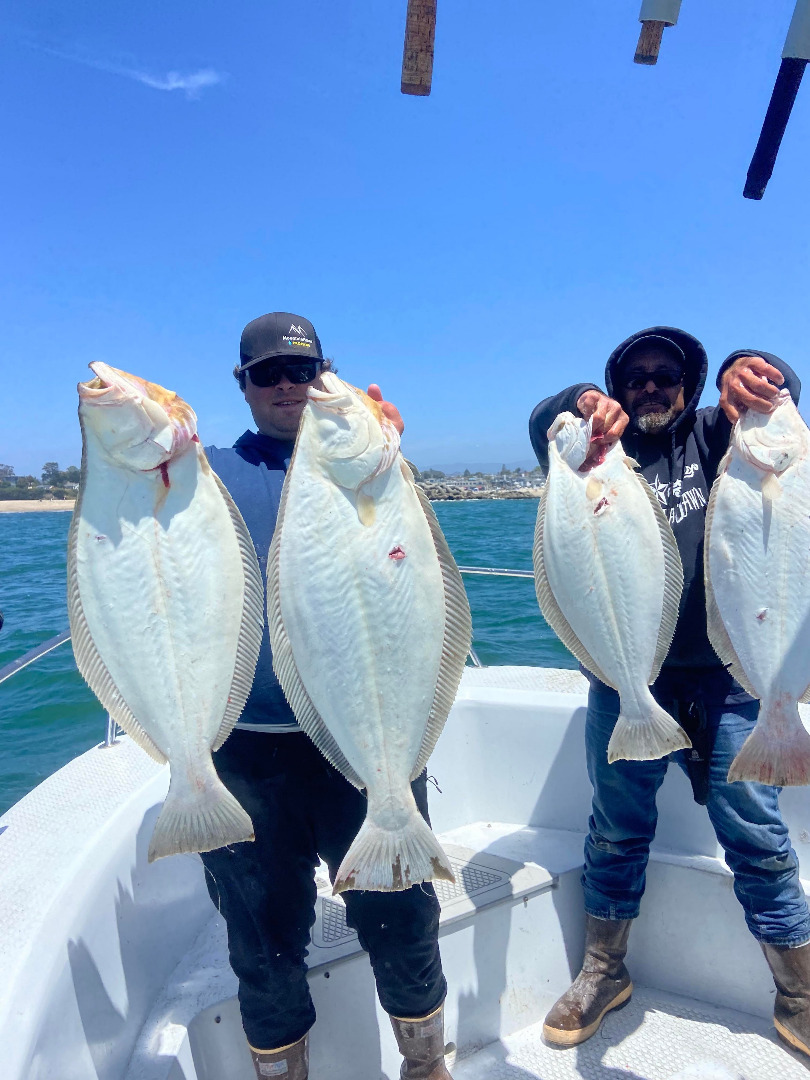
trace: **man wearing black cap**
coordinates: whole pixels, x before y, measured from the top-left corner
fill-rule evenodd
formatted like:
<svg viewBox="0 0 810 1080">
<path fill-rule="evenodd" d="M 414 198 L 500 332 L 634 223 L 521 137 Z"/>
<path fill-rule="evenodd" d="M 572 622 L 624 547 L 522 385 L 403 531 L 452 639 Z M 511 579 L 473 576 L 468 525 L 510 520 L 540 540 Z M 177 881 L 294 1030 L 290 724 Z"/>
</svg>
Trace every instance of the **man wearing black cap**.
<svg viewBox="0 0 810 1080">
<path fill-rule="evenodd" d="M 718 376 L 719 406 L 697 409 L 707 373 L 707 357 L 701 343 L 680 329 L 658 326 L 633 334 L 614 350 L 606 364 L 607 395 L 593 384 L 578 384 L 538 404 L 530 419 L 530 437 L 542 469 L 548 470 L 548 428 L 559 412 L 570 411 L 593 420 L 591 457 L 619 438 L 657 496 L 672 527 L 683 563 L 684 581 L 679 617 L 671 648 L 653 688 L 654 697 L 687 729 L 693 747 L 668 756 L 688 773 L 696 801 L 705 805 L 734 877 L 734 888 L 752 935 L 760 942 L 777 987 L 774 1019 L 779 1034 L 792 1046 L 810 1055 L 810 916 L 799 877 L 798 862 L 777 804 L 778 789 L 755 783 L 727 781 L 728 768 L 757 721 L 759 704 L 734 681 L 713 650 L 707 635 L 703 567 L 703 536 L 708 497 L 735 420 L 745 408 L 767 413 L 783 385 L 797 403 L 801 384 L 793 371 L 777 357 L 757 350 L 736 350 L 722 364 Z M 657 816 L 655 799 L 670 760 L 608 762 L 607 746 L 619 713 L 619 694 L 588 673 L 590 687 L 586 725 L 587 766 L 594 792 L 583 875 L 586 917 L 585 957 L 580 975 L 546 1017 L 543 1036 L 554 1045 L 569 1046 L 583 1042 L 597 1031 L 604 1015 L 629 999 L 633 987 L 624 962 L 631 923 L 638 913 Z"/>
<path fill-rule="evenodd" d="M 202 854 L 209 894 L 227 923 L 231 965 L 238 978 L 240 1009 L 257 1076 L 301 1080 L 308 1078 L 308 1032 L 316 1018 L 306 979 L 305 953 L 315 919 L 315 868 L 322 857 L 333 876 L 365 818 L 366 798 L 332 767 L 300 728 L 273 672 L 267 622 L 252 690 L 236 728 L 214 758 L 219 775 L 253 819 L 256 840 Z M 258 430 L 245 432 L 231 449 L 205 448 L 210 462 L 232 495 L 251 533 L 264 577 L 282 486 L 310 386 L 322 389 L 319 377 L 329 366 L 311 322 L 293 313 L 275 312 L 251 321 L 243 331 L 236 375 Z M 403 1060 L 402 1077 L 451 1080 L 444 1063 L 443 1006 L 446 989 L 438 948 L 439 905 L 430 883 L 401 892 L 345 892 L 346 920 L 370 956 L 382 1007 L 389 1013 Z M 403 426 L 399 413 L 374 384 L 368 390 L 401 433 Z M 425 772 L 412 785 L 418 807 L 428 819 Z"/>
</svg>

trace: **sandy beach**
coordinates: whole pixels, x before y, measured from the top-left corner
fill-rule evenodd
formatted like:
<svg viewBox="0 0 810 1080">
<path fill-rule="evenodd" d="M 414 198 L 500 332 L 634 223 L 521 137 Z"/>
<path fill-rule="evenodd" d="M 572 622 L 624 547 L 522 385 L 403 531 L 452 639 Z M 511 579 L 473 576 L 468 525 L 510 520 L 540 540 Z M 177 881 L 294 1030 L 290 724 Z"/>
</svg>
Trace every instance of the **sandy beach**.
<svg viewBox="0 0 810 1080">
<path fill-rule="evenodd" d="M 66 511 L 72 511 L 75 505 L 75 500 L 0 500 L 0 513 L 16 513 Z"/>
</svg>

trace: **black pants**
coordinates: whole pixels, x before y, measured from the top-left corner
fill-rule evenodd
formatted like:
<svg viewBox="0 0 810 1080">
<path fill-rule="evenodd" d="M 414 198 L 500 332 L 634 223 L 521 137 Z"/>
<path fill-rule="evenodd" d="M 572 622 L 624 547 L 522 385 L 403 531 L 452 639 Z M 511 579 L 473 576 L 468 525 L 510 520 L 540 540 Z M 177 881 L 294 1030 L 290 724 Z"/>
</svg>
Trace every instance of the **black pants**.
<svg viewBox="0 0 810 1080">
<path fill-rule="evenodd" d="M 219 776 L 253 819 L 256 839 L 202 854 L 209 895 L 226 920 L 231 965 L 239 981 L 239 1002 L 247 1041 L 256 1049 L 271 1049 L 299 1040 L 315 1022 L 315 1012 L 306 980 L 305 955 L 315 917 L 316 888 L 312 874 L 320 856 L 327 863 L 332 879 L 366 815 L 366 798 L 329 764 L 303 733 L 269 734 L 236 730 L 214 757 Z M 348 925 L 357 931 L 361 945 L 369 954 L 382 1007 L 392 1016 L 423 1017 L 439 1006 L 447 993 L 438 948 L 439 905 L 431 884 L 393 893 L 348 891 L 344 895 Z M 411 785 L 421 814 L 428 820 L 425 773 Z"/>
</svg>

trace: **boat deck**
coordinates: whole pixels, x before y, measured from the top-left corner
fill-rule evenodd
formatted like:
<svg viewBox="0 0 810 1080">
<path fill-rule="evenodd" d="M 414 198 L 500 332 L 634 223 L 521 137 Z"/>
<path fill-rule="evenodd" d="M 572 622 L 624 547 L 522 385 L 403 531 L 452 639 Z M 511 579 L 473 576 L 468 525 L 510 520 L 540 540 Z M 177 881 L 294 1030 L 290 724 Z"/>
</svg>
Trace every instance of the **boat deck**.
<svg viewBox="0 0 810 1080">
<path fill-rule="evenodd" d="M 542 1019 L 581 965 L 584 915 L 580 878 L 590 798 L 583 756 L 585 684 L 578 672 L 508 668 L 467 671 L 430 767 L 432 824 L 455 867 L 457 884 L 437 883 L 441 905 L 440 944 L 448 985 L 445 1038 L 455 1046 L 447 1060 L 455 1080 L 804 1080 L 810 1064 L 778 1042 L 771 1022 L 774 988 L 760 949 L 748 931 L 704 808 L 696 806 L 681 770 L 671 770 L 659 794 L 658 836 L 651 852 L 644 905 L 630 937 L 627 963 L 637 988 L 627 1007 L 610 1015 L 597 1035 L 578 1048 L 557 1050 L 542 1043 Z M 0 1044 L 4 1046 L 3 1080 L 63 1076 L 67 1060 L 72 1080 L 248 1080 L 254 1075 L 242 1028 L 223 920 L 210 904 L 198 855 L 147 862 L 148 841 L 165 795 L 169 775 L 124 737 L 112 746 L 89 751 L 43 783 L 0 819 L 4 887 L 0 892 Z M 322 869 L 316 877 L 318 896 L 308 962 L 310 987 L 318 1016 L 311 1038 L 312 1080 L 395 1080 L 401 1063 L 388 1019 L 379 1005 L 370 966 Z M 810 888 L 810 789 L 786 789 L 779 798 Z"/>
<path fill-rule="evenodd" d="M 561 1050 L 547 1046 L 542 1039 L 540 1022 L 458 1061 L 448 1058 L 454 1080 L 643 1080 L 807 1080 L 808 1070 L 798 1054 L 784 1047 L 768 1020 L 638 986 L 628 1004 L 608 1015 L 598 1033 L 580 1046 Z"/>
</svg>

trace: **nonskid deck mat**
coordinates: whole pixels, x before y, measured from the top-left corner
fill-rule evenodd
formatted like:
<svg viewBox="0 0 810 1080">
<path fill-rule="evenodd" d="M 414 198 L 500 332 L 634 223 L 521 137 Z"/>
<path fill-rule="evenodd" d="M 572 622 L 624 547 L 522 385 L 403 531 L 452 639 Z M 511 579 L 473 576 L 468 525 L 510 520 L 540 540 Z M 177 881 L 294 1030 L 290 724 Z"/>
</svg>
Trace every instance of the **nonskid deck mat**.
<svg viewBox="0 0 810 1080">
<path fill-rule="evenodd" d="M 768 1020 L 644 988 L 637 988 L 627 1006 L 608 1015 L 596 1035 L 578 1047 L 557 1050 L 543 1043 L 540 1023 L 452 1064 L 453 1080 L 808 1080 L 810 1060 L 782 1046 Z"/>
<path fill-rule="evenodd" d="M 439 900 L 443 907 L 458 899 L 478 897 L 509 882 L 509 874 L 494 868 L 469 862 L 450 855 L 449 860 L 456 878 L 456 883 L 440 880 L 432 882 Z M 319 893 L 317 904 L 317 919 L 312 933 L 313 943 L 320 948 L 328 948 L 355 940 L 358 934 L 347 926 L 344 903 L 340 900 Z"/>
</svg>

